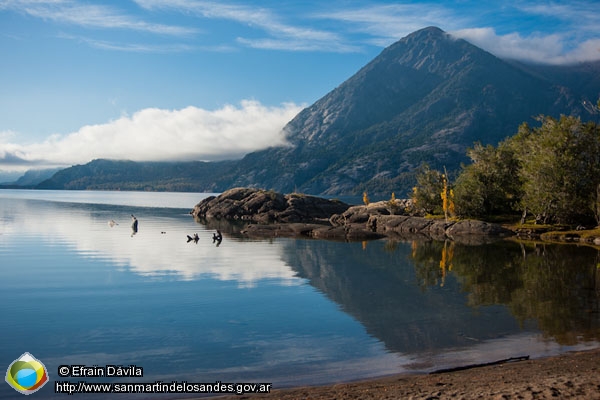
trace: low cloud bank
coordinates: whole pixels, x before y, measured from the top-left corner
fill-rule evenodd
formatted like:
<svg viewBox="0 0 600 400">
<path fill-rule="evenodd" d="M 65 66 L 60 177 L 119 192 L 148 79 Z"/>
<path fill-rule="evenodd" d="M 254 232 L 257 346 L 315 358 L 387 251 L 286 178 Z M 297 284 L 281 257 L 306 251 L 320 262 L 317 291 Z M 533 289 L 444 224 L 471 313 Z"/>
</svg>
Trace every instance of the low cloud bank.
<svg viewBox="0 0 600 400">
<path fill-rule="evenodd" d="M 211 161 L 240 158 L 247 153 L 272 146 L 285 145 L 286 140 L 283 128 L 303 107 L 289 102 L 277 107 L 267 107 L 257 101 L 245 100 L 238 106 L 230 105 L 211 111 L 191 106 L 178 110 L 149 108 L 104 124 L 84 126 L 76 132 L 65 135 L 52 135 L 41 143 L 22 144 L 10 143 L 19 135 L 9 132 L 0 135 L 0 169 L 5 170 L 69 165 L 86 163 L 96 158 L 122 159 L 138 161 L 185 161 L 198 160 Z"/>
</svg>

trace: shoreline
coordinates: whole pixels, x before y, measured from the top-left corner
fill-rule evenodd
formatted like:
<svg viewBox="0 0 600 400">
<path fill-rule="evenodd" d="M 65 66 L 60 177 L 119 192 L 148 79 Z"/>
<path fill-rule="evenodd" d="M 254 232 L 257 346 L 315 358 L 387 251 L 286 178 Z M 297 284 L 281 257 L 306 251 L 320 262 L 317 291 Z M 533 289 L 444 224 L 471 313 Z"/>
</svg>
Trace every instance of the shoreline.
<svg viewBox="0 0 600 400">
<path fill-rule="evenodd" d="M 231 189 L 216 196 L 210 196 L 197 203 L 190 213 L 196 221 L 207 225 L 210 220 L 242 221 L 248 225 L 240 232 L 244 236 L 259 238 L 286 237 L 305 237 L 317 239 L 352 241 L 363 241 L 388 237 L 411 238 L 430 238 L 436 240 L 451 240 L 474 244 L 514 235 L 514 233 L 498 224 L 469 219 L 455 221 L 414 215 L 410 212 L 412 201 L 407 199 L 385 201 L 354 206 L 341 202 L 298 193 L 284 194 L 260 189 L 239 187 Z"/>
<path fill-rule="evenodd" d="M 190 213 L 197 222 L 207 225 L 210 220 L 243 222 L 247 225 L 238 233 L 251 238 L 301 237 L 330 240 L 361 241 L 386 238 L 405 240 L 424 239 L 443 241 L 448 240 L 466 244 L 480 244 L 504 238 L 514 238 L 527 241 L 541 241 L 547 243 L 576 243 L 600 246 L 600 227 L 577 227 L 573 230 L 566 230 L 566 226 L 491 222 L 484 220 L 468 219 L 447 219 L 423 216 L 420 212 L 412 212 L 414 205 L 411 199 L 398 199 L 368 203 L 364 205 L 351 205 L 339 201 L 298 193 L 285 194 L 260 189 L 239 187 L 230 189 L 218 195 L 209 196 L 195 205 Z"/>
<path fill-rule="evenodd" d="M 289 400 L 312 399 L 320 400 L 337 399 L 370 399 L 374 400 L 395 399 L 443 399 L 448 398 L 471 399 L 485 398 L 500 399 L 530 399 L 563 398 L 600 399 L 600 348 L 589 350 L 569 352 L 554 356 L 474 367 L 466 369 L 426 374 L 400 374 L 365 380 L 320 386 L 307 386 L 274 390 L 268 394 L 251 394 L 210 397 L 217 400 L 250 399 L 276 399 Z"/>
</svg>

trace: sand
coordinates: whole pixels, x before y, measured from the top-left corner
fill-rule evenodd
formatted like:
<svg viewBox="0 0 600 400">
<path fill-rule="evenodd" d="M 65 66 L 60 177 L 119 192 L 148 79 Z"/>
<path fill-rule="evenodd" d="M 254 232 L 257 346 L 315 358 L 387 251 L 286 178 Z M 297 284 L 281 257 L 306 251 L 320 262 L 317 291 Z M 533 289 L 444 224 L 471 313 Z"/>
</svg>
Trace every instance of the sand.
<svg viewBox="0 0 600 400">
<path fill-rule="evenodd" d="M 306 387 L 276 390 L 267 395 L 249 395 L 218 397 L 218 399 L 284 399 L 288 400 L 305 399 L 372 399 L 376 400 L 389 399 L 560 399 L 568 398 L 587 399 L 600 399 L 600 349 L 568 353 L 553 357 L 505 363 L 491 366 L 478 367 L 459 371 L 421 375 L 400 375 L 365 381 L 335 384 L 328 386 Z"/>
</svg>

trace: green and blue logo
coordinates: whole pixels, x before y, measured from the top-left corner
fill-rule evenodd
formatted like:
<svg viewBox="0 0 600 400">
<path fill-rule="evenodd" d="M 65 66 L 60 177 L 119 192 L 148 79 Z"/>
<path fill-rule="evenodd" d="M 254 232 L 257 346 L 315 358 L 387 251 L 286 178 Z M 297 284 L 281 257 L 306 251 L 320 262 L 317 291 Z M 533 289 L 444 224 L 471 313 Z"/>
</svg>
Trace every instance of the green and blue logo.
<svg viewBox="0 0 600 400">
<path fill-rule="evenodd" d="M 23 394 L 28 395 L 35 392 L 45 385 L 49 380 L 46 368 L 40 361 L 27 352 L 9 365 L 6 374 L 6 382 L 17 391 Z"/>
</svg>

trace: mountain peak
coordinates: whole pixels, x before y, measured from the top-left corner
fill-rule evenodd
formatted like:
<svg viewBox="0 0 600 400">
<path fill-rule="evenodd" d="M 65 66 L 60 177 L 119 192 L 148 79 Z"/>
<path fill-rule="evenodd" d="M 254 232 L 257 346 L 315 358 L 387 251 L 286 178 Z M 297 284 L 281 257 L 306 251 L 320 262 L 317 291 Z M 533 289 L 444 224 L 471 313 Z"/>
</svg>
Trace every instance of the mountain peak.
<svg viewBox="0 0 600 400">
<path fill-rule="evenodd" d="M 431 27 L 424 28 L 414 32 L 408 35 L 395 43 L 414 44 L 432 41 L 443 41 L 452 39 L 451 35 L 439 28 L 434 26 L 429 26 Z M 393 44 L 389 47 L 392 47 L 396 44 Z"/>
<path fill-rule="evenodd" d="M 416 31 L 406 36 L 409 37 L 427 35 L 448 35 L 447 33 L 440 28 L 435 26 L 429 26 Z"/>
<path fill-rule="evenodd" d="M 423 161 L 435 168 L 444 166 L 453 171 L 466 161 L 465 150 L 476 141 L 495 144 L 515 130 L 522 121 L 531 121 L 531 116 L 540 114 L 555 115 L 564 114 L 579 115 L 582 111 L 578 105 L 584 93 L 577 87 L 560 83 L 546 72 L 531 73 L 504 61 L 462 39 L 455 38 L 438 27 L 431 26 L 412 33 L 384 49 L 377 57 L 332 91 L 297 115 L 285 128 L 291 147 L 272 149 L 248 155 L 241 163 L 243 167 L 235 171 L 236 185 L 257 184 L 283 191 L 297 189 L 310 193 L 334 194 L 345 193 L 360 193 L 366 189 L 373 191 L 404 191 L 412 185 L 413 172 Z M 570 69 L 563 72 L 573 82 L 589 82 L 590 73 L 583 74 Z M 265 176 L 264 163 L 275 165 L 272 170 L 281 171 L 275 176 Z"/>
<path fill-rule="evenodd" d="M 417 70 L 425 70 L 431 73 L 440 74 L 446 77 L 463 68 L 475 58 L 479 59 L 487 57 L 495 58 L 494 56 L 462 39 L 456 39 L 449 34 L 437 27 L 427 27 L 411 34 L 401 39 L 384 50 L 373 62 L 377 62 L 379 57 L 384 63 L 395 62 Z"/>
<path fill-rule="evenodd" d="M 337 142 L 350 131 L 358 131 L 389 120 L 412 107 L 430 93 L 436 86 L 458 74 L 470 69 L 476 64 L 486 60 L 486 66 L 500 60 L 464 40 L 456 40 L 438 27 L 427 27 L 405 37 L 384 49 L 379 55 L 349 79 L 311 106 L 300 113 L 286 128 L 288 139 L 293 145 L 303 141 L 314 142 L 325 140 L 330 143 Z"/>
</svg>

